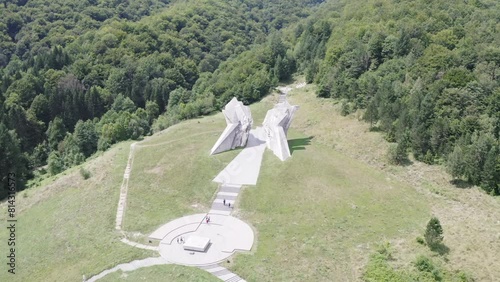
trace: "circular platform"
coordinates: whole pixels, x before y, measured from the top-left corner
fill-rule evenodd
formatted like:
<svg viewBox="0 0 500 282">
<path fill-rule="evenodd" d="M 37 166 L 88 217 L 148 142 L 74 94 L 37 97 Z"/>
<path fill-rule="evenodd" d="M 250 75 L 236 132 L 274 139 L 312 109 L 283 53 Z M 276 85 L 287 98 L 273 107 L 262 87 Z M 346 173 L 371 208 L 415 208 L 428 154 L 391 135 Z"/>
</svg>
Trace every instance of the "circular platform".
<svg viewBox="0 0 500 282">
<path fill-rule="evenodd" d="M 159 251 L 162 257 L 170 262 L 183 265 L 198 266 L 213 264 L 223 261 L 237 251 L 250 251 L 254 241 L 254 233 L 250 226 L 241 220 L 231 216 L 213 214 L 197 214 L 177 219 L 159 228 L 165 235 L 159 244 Z M 204 252 L 197 251 L 185 250 L 182 243 L 177 240 L 182 238 L 184 242 L 191 236 L 203 237 L 210 239 L 210 243 Z M 206 224 L 205 217 L 207 215 L 210 217 L 210 222 Z M 156 230 L 154 233 L 159 234 Z"/>
</svg>

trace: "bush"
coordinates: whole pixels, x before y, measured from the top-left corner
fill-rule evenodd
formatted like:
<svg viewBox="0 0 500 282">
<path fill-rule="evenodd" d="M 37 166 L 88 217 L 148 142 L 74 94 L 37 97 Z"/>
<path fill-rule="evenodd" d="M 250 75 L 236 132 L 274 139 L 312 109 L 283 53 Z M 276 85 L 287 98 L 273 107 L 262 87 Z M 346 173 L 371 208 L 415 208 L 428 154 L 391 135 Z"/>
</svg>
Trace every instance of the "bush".
<svg viewBox="0 0 500 282">
<path fill-rule="evenodd" d="M 419 244 L 424 245 L 425 243 L 424 239 L 423 238 L 419 236 L 419 237 L 416 238 L 416 240 Z"/>
<path fill-rule="evenodd" d="M 51 175 L 53 175 L 57 174 L 61 172 L 65 169 L 63 160 L 58 153 L 54 151 L 54 152 L 51 153 L 48 158 L 48 169 Z"/>
<path fill-rule="evenodd" d="M 377 251 L 378 253 L 382 255 L 387 259 L 389 260 L 393 258 L 392 256 L 392 252 L 391 247 L 389 242 L 385 242 L 385 243 L 378 246 Z"/>
<path fill-rule="evenodd" d="M 82 167 L 81 169 L 80 167 L 80 173 L 82 177 L 86 180 L 90 178 L 91 176 L 91 175 L 90 171 L 87 170 Z"/>
<path fill-rule="evenodd" d="M 432 217 L 430 221 L 428 223 L 426 229 L 425 235 L 424 235 L 427 245 L 433 250 L 441 244 L 443 240 L 443 230 L 438 218 L 434 217 Z"/>
<path fill-rule="evenodd" d="M 349 102 L 345 101 L 343 101 L 341 105 L 341 114 L 342 116 L 346 116 L 350 114 L 352 112 L 352 108 Z"/>
<path fill-rule="evenodd" d="M 421 255 L 419 256 L 418 256 L 415 262 L 415 265 L 417 269 L 421 272 L 426 272 L 431 274 L 434 280 L 439 281 L 443 280 L 442 279 L 441 271 L 436 267 L 430 259 L 425 256 Z"/>
<path fill-rule="evenodd" d="M 389 163 L 395 165 L 399 165 L 403 164 L 408 161 L 407 147 L 401 142 L 397 144 L 391 144 L 391 145 L 388 149 L 387 156 Z"/>
</svg>

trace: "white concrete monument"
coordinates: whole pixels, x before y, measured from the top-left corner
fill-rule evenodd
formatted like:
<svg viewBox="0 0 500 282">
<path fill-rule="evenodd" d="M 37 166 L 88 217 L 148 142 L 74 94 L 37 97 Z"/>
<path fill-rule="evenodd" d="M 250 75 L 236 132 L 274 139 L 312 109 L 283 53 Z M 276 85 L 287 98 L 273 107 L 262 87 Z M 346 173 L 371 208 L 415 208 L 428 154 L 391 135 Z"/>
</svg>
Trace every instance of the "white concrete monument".
<svg viewBox="0 0 500 282">
<path fill-rule="evenodd" d="M 264 120 L 263 125 L 266 135 L 266 144 L 280 160 L 284 161 L 290 157 L 291 155 L 288 145 L 287 138 L 287 132 L 295 112 L 300 107 L 290 105 L 285 97 L 284 99 L 280 99 L 280 102 L 275 105 L 274 108 L 268 111 Z"/>
<path fill-rule="evenodd" d="M 184 251 L 185 250 L 189 250 L 201 252 L 205 252 L 210 243 L 210 238 L 203 237 L 199 236 L 195 236 L 193 235 L 189 237 L 188 237 L 186 241 L 183 246 Z"/>
<path fill-rule="evenodd" d="M 246 145 L 250 130 L 253 122 L 250 109 L 248 106 L 244 106 L 242 102 L 238 101 L 235 96 L 225 107 L 223 111 L 227 124 L 227 126 L 211 150 L 211 155 L 239 147 L 243 147 Z"/>
</svg>

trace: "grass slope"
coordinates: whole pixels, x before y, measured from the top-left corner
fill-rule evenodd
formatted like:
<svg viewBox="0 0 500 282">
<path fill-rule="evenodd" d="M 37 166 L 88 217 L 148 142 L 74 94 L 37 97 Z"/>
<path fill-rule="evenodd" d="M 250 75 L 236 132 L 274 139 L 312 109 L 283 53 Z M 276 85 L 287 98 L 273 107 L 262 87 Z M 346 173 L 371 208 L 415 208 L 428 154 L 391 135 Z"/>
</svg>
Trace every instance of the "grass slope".
<svg viewBox="0 0 500 282">
<path fill-rule="evenodd" d="M 500 229 L 500 201 L 475 189 L 457 189 L 449 183 L 450 179 L 439 166 L 429 166 L 416 162 L 404 167 L 385 166 L 385 150 L 388 145 L 378 133 L 368 132 L 368 125 L 357 120 L 355 115 L 340 117 L 339 106 L 330 101 L 314 98 L 314 85 L 291 91 L 289 101 L 300 106 L 288 136 L 293 158 L 282 163 L 269 151 L 265 152 L 258 186 L 245 188 L 236 203 L 235 214 L 253 226 L 256 234 L 256 242 L 251 253 L 237 255 L 224 265 L 248 281 L 353 281 L 361 279 L 364 267 L 379 243 L 390 241 L 394 249 L 394 259 L 388 263 L 394 268 L 411 268 L 417 254 L 433 255 L 414 240 L 422 235 L 431 213 L 438 216 L 443 226 L 446 246 L 451 249 L 440 264 L 449 269 L 463 269 L 479 280 L 492 281 L 499 277 Z M 83 164 L 92 172 L 92 177 L 84 181 L 76 168 L 27 192 L 27 197 L 18 194 L 18 274 L 9 277 L 5 271 L 0 273 L 0 281 L 75 281 L 121 263 L 158 254 L 133 248 L 119 242 L 121 235 L 113 230 L 119 190 L 131 142 L 125 142 L 117 145 L 102 155 Z M 128 236 L 140 241 L 154 229 L 176 217 L 207 210 L 217 188 L 211 180 L 240 150 L 209 157 L 208 152 L 225 125 L 223 116 L 219 114 L 184 122 L 139 143 L 133 163 L 124 227 Z M 127 280 L 170 281 L 205 281 L 210 278 L 198 269 L 169 266 L 159 266 L 130 273 L 112 273 L 105 281 Z M 266 112 L 278 98 L 271 95 L 251 106 L 255 125 L 260 125 Z M 6 206 L 2 203 L 0 219 L 5 222 Z M 7 238 L 7 229 L 1 228 L 0 238 Z M 7 253 L 6 244 L 1 244 L 0 253 Z"/>
<path fill-rule="evenodd" d="M 43 186 L 17 194 L 18 219 L 16 232 L 17 268 L 16 276 L 7 273 L 3 260 L 0 281 L 77 281 L 82 279 L 82 275 L 92 275 L 123 262 L 158 254 L 133 248 L 119 242 L 120 236 L 114 229 L 114 224 L 121 180 L 127 159 L 130 142 L 125 142 L 117 145 L 99 157 L 87 162 L 83 165 L 92 173 L 92 177 L 84 181 L 77 167 L 61 175 L 54 181 Z M 0 221 L 5 223 L 6 207 L 4 202 L 1 207 Z M 0 238 L 7 238 L 6 228 L 0 228 Z M 7 254 L 6 244 L 1 244 L 0 254 Z M 22 197 L 26 192 L 28 197 Z"/>
<path fill-rule="evenodd" d="M 408 186 L 396 181 L 391 180 L 361 162 L 349 158 L 324 145 L 315 143 L 314 138 L 310 145 L 306 145 L 303 150 L 294 151 L 292 160 L 282 163 L 268 151 L 265 155 L 262 171 L 258 185 L 254 188 L 247 188 L 242 195 L 241 202 L 242 214 L 245 219 L 253 224 L 258 231 L 258 242 L 255 254 L 237 256 L 233 270 L 250 281 L 336 281 L 356 279 L 353 249 L 359 248 L 363 250 L 372 244 L 388 238 L 407 236 L 417 226 L 421 225 L 430 214 L 429 208 L 426 202 L 419 198 L 417 193 Z M 302 134 L 292 131 L 289 136 L 296 139 L 309 138 Z"/>
<path fill-rule="evenodd" d="M 116 272 L 108 275 L 99 281 L 105 282 L 118 281 L 130 281 L 134 282 L 139 281 L 152 281 L 150 282 L 160 281 L 193 282 L 193 281 L 202 282 L 216 282 L 221 280 L 207 272 L 200 269 L 174 265 L 162 265 L 160 266 L 155 266 L 139 269 L 132 272 Z"/>
</svg>

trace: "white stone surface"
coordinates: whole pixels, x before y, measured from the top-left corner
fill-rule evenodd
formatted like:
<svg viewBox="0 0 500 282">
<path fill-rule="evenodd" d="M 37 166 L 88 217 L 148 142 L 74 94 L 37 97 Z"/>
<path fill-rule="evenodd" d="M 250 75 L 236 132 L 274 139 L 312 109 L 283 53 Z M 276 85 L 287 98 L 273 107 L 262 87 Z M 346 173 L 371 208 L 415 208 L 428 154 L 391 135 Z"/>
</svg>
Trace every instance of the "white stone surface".
<svg viewBox="0 0 500 282">
<path fill-rule="evenodd" d="M 252 228 L 244 222 L 234 217 L 225 215 L 215 214 L 209 214 L 210 218 L 210 223 L 206 223 L 200 224 L 196 230 L 192 231 L 183 230 L 174 224 L 168 226 L 173 229 L 166 232 L 170 234 L 175 235 L 174 240 L 166 237 L 160 242 L 159 251 L 162 257 L 169 262 L 184 265 L 196 266 L 213 264 L 224 260 L 237 251 L 250 251 L 254 241 L 254 234 Z M 187 241 L 192 236 L 204 237 L 210 239 L 210 247 L 204 252 L 195 252 L 183 249 L 183 243 L 177 243 L 176 238 L 183 238 Z M 193 217 L 185 217 L 189 220 L 196 219 Z M 191 223 L 196 223 L 199 221 L 195 221 Z"/>
<path fill-rule="evenodd" d="M 166 242 L 165 238 L 168 237 L 170 238 L 169 244 L 178 234 L 174 231 L 182 229 L 185 232 L 190 232 L 195 231 L 205 218 L 206 214 L 195 214 L 193 215 L 186 216 L 179 218 L 175 219 L 163 225 L 149 235 L 149 238 L 159 240 L 163 240 L 163 242 Z"/>
<path fill-rule="evenodd" d="M 300 107 L 290 105 L 285 97 L 283 101 L 276 104 L 274 108 L 268 111 L 264 120 L 263 125 L 265 133 L 265 138 L 267 147 L 272 150 L 275 155 L 281 160 L 283 161 L 287 159 L 291 156 L 287 140 L 287 132 L 289 128 L 295 112 Z"/>
<path fill-rule="evenodd" d="M 145 259 L 132 261 L 132 262 L 120 264 L 116 266 L 115 267 L 104 271 L 96 275 L 85 281 L 92 282 L 96 281 L 111 273 L 115 272 L 119 270 L 124 271 L 133 271 L 140 268 L 153 266 L 157 265 L 161 265 L 168 264 L 170 263 L 162 257 L 151 257 Z"/>
<path fill-rule="evenodd" d="M 248 106 L 244 106 L 242 102 L 238 101 L 235 96 L 225 107 L 223 111 L 222 111 L 225 117 L 227 125 L 225 129 L 211 150 L 210 155 L 233 149 L 237 147 L 242 147 L 246 145 L 251 127 L 252 127 L 253 122 L 250 109 Z"/>
<path fill-rule="evenodd" d="M 183 245 L 184 250 L 190 250 L 194 251 L 203 252 L 206 250 L 210 243 L 210 238 L 192 235 L 188 237 L 186 241 Z"/>
<path fill-rule="evenodd" d="M 250 131 L 250 137 L 249 135 L 247 146 L 215 177 L 213 181 L 219 183 L 238 185 L 256 185 L 260 170 L 263 154 L 265 150 L 265 134 L 263 129 L 260 127 Z"/>
</svg>

